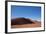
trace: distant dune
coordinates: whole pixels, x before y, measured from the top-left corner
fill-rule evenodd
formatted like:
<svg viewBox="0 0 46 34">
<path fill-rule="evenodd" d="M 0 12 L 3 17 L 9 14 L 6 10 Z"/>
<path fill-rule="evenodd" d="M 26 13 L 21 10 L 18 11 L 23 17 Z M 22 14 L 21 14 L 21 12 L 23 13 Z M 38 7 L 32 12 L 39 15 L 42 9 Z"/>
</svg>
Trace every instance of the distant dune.
<svg viewBox="0 0 46 34">
<path fill-rule="evenodd" d="M 15 18 L 17 19 L 12 19 L 11 22 L 11 27 L 14 28 L 25 28 L 36 27 L 41 27 L 41 22 L 35 21 L 31 20 L 33 19 L 23 18 Z"/>
</svg>

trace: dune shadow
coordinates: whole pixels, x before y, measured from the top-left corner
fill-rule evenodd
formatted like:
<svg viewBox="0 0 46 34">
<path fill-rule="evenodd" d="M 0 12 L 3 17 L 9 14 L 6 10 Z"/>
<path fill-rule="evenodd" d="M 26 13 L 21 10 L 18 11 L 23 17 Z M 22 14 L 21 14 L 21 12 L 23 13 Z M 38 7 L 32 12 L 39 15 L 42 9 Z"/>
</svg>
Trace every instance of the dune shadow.
<svg viewBox="0 0 46 34">
<path fill-rule="evenodd" d="M 21 25 L 26 24 L 30 24 L 35 23 L 33 21 L 27 18 L 17 18 L 15 19 L 11 19 L 11 25 Z"/>
</svg>

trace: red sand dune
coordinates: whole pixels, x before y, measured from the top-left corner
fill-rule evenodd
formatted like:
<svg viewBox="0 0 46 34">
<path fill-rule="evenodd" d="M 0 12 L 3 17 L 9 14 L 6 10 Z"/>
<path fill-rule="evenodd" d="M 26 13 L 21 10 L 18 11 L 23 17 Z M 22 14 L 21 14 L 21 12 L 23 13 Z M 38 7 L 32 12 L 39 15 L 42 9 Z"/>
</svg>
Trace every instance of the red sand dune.
<svg viewBox="0 0 46 34">
<path fill-rule="evenodd" d="M 25 18 L 15 18 L 17 19 L 12 19 L 11 22 L 11 27 L 14 28 L 25 28 L 36 27 L 40 27 L 41 25 L 42 24 L 37 22 L 39 21 L 35 21 Z"/>
</svg>

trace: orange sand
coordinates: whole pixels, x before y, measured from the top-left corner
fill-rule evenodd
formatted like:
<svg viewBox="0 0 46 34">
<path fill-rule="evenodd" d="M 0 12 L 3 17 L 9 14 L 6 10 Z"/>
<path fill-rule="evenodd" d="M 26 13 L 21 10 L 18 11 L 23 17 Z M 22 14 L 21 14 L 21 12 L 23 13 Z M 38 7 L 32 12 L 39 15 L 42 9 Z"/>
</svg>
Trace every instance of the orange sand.
<svg viewBox="0 0 46 34">
<path fill-rule="evenodd" d="M 37 27 L 41 27 L 41 23 L 36 23 L 36 22 L 32 24 L 28 24 L 20 25 L 13 25 L 10 27 L 15 28 L 32 28 Z"/>
</svg>

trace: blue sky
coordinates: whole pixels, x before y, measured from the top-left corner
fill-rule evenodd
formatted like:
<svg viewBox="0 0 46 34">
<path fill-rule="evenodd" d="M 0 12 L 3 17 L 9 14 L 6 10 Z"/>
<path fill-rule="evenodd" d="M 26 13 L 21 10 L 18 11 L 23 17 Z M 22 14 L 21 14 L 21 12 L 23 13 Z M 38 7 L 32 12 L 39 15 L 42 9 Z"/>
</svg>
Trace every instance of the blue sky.
<svg viewBox="0 0 46 34">
<path fill-rule="evenodd" d="M 34 19 L 41 19 L 41 7 L 37 6 L 21 6 L 11 5 L 11 18 L 15 18 L 22 17 Z"/>
</svg>

